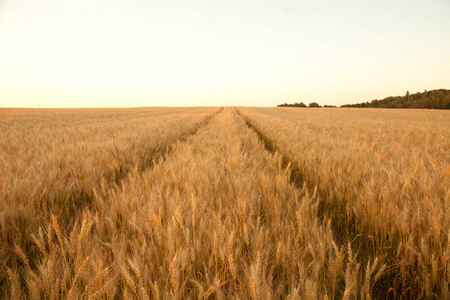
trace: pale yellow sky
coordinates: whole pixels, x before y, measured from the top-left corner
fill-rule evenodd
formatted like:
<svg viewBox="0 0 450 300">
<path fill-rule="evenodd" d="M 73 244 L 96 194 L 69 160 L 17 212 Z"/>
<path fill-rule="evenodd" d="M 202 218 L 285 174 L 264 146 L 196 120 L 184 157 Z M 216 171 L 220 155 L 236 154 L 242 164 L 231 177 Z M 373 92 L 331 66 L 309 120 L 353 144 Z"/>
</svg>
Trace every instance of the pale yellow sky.
<svg viewBox="0 0 450 300">
<path fill-rule="evenodd" d="M 2 0 L 0 4 L 0 107 L 96 107 L 237 105 L 272 106 L 286 102 L 315 102 L 338 105 L 383 98 L 387 96 L 440 88 L 450 88 L 450 0 L 375 1 L 223 1 L 75 0 Z"/>
</svg>

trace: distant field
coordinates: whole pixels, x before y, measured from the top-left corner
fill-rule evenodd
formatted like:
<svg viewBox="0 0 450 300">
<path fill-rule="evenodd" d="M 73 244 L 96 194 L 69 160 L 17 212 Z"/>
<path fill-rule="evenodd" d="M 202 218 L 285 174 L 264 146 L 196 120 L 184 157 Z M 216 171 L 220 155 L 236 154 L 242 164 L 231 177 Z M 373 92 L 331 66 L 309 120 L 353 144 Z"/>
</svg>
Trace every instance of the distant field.
<svg viewBox="0 0 450 300">
<path fill-rule="evenodd" d="M 66 299 L 185 299 L 307 299 L 450 298 L 450 112 L 424 110 L 248 108 L 142 108 L 138 109 L 0 109 L 0 298 Z"/>
</svg>

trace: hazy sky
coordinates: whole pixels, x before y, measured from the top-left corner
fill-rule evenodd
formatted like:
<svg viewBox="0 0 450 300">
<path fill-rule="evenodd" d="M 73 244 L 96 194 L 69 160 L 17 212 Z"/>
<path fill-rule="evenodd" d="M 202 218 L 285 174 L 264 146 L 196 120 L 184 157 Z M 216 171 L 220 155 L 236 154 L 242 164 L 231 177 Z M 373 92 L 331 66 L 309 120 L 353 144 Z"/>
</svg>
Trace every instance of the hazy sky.
<svg viewBox="0 0 450 300">
<path fill-rule="evenodd" d="M 450 88 L 450 0 L 296 1 L 259 1 L 119 0 L 0 0 L 0 107 L 83 107 L 239 105 L 272 106 L 284 102 L 315 102 L 338 105 L 383 98 L 387 96 L 441 88 Z"/>
</svg>

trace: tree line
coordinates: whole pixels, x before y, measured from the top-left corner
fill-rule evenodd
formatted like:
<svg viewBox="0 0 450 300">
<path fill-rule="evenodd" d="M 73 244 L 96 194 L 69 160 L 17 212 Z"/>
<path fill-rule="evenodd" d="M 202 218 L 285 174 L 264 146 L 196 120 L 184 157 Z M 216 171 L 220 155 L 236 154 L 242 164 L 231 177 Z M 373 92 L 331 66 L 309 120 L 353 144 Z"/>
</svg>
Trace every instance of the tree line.
<svg viewBox="0 0 450 300">
<path fill-rule="evenodd" d="M 450 109 L 450 90 L 443 89 L 420 92 L 411 95 L 408 90 L 404 96 L 390 96 L 380 100 L 375 99 L 369 102 L 370 101 L 354 104 L 346 104 L 339 107 L 373 108 L 412 108 L 435 109 Z M 287 103 L 276 105 L 279 107 L 322 107 L 316 102 L 312 102 L 307 105 L 302 102 L 296 102 L 292 104 Z M 332 105 L 324 105 L 323 107 L 337 107 Z"/>
<path fill-rule="evenodd" d="M 450 90 L 444 89 L 434 90 L 414 93 L 416 94 L 410 94 L 408 90 L 404 96 L 393 96 L 387 97 L 381 100 L 376 99 L 369 102 L 365 102 L 354 104 L 345 104 L 340 107 L 355 107 L 364 108 L 368 107 L 377 108 L 415 108 L 438 109 L 450 109 Z"/>
</svg>

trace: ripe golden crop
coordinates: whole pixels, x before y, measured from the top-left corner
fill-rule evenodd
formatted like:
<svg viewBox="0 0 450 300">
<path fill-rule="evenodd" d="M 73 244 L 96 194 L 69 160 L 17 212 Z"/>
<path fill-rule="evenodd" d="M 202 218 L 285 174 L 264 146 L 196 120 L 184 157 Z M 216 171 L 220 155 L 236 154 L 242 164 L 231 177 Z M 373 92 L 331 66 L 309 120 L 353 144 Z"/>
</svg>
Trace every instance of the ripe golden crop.
<svg viewBox="0 0 450 300">
<path fill-rule="evenodd" d="M 134 109 L 36 110 L 0 109 L 0 168 L 0 298 L 58 299 L 62 298 L 213 299 L 285 299 L 412 297 L 449 297 L 450 263 L 450 191 L 449 115 L 446 111 L 258 108 L 142 108 Z"/>
</svg>

